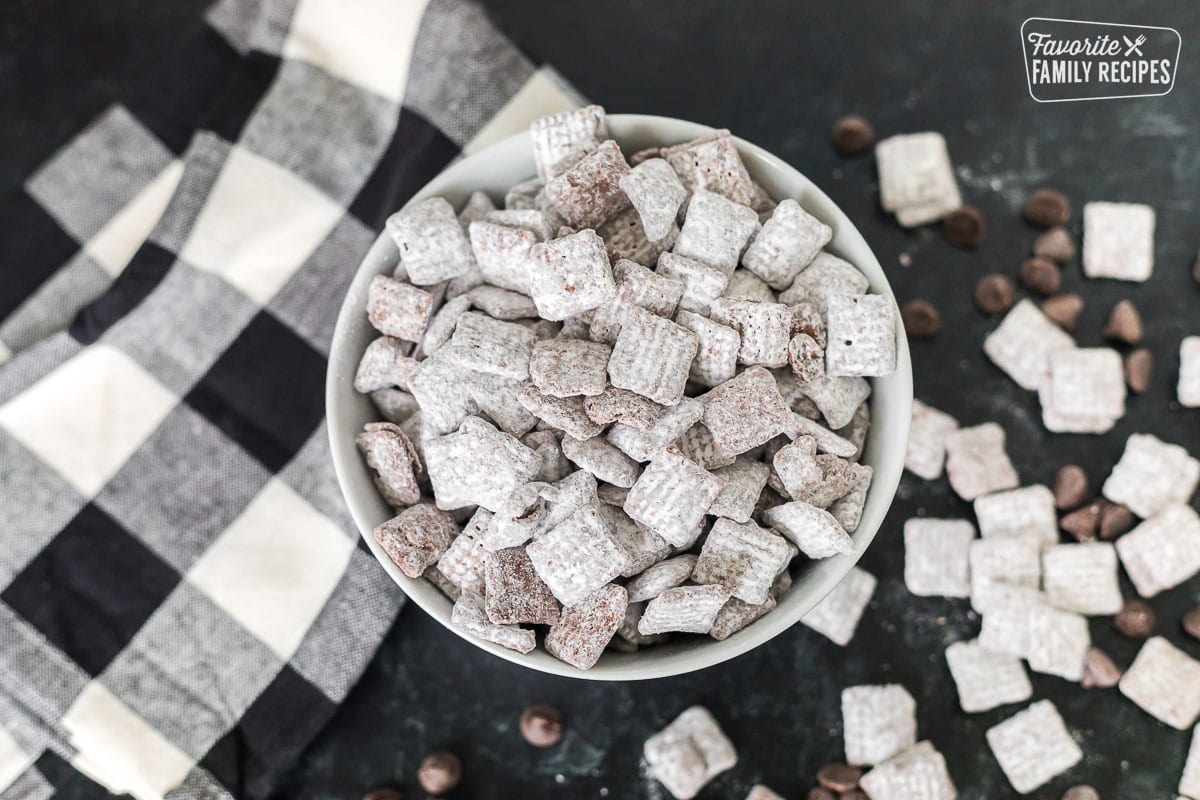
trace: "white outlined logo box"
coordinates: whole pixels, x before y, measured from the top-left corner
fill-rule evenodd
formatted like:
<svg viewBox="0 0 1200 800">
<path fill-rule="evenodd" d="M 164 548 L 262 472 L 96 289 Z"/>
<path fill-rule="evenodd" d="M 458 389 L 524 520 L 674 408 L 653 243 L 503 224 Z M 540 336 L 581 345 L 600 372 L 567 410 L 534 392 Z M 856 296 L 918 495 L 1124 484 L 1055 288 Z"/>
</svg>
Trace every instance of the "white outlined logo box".
<svg viewBox="0 0 1200 800">
<path fill-rule="evenodd" d="M 1173 28 L 1063 19 L 1031 17 L 1022 24 L 1020 34 L 1030 97 L 1044 103 L 1162 96 L 1168 94 L 1174 87 L 1181 48 L 1181 35 Z"/>
</svg>

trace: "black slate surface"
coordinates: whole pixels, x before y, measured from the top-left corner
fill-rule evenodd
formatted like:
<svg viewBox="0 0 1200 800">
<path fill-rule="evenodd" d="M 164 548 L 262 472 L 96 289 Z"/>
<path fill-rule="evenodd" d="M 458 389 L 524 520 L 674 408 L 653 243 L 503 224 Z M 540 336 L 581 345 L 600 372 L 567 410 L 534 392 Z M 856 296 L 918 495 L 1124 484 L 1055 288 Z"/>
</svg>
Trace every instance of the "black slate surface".
<svg viewBox="0 0 1200 800">
<path fill-rule="evenodd" d="M 504 29 L 611 111 L 658 113 L 727 127 L 797 166 L 841 204 L 875 248 L 900 301 L 927 296 L 941 309 L 947 328 L 936 340 L 913 345 L 916 395 L 971 424 L 995 419 L 1008 431 L 1010 453 L 1024 483 L 1047 482 L 1062 463 L 1081 463 L 1098 486 L 1132 432 L 1151 432 L 1200 454 L 1200 413 L 1174 404 L 1178 340 L 1200 330 L 1200 288 L 1188 277 L 1200 240 L 1200 99 L 1200 5 L 1186 3 L 927 4 L 915 2 L 832 3 L 609 0 L 599 3 L 486 0 Z M 804 797 L 820 764 L 841 755 L 839 691 L 857 683 L 900 681 L 918 698 L 919 734 L 942 750 L 964 798 L 1015 797 L 983 741 L 983 731 L 1021 706 L 968 716 L 959 711 L 941 652 L 948 643 L 973 636 L 978 625 L 964 601 L 912 598 L 903 587 L 900 524 L 912 515 L 965 516 L 970 510 L 940 481 L 927 484 L 906 475 L 891 516 L 861 563 L 882 580 L 851 647 L 842 650 L 801 625 L 740 659 L 693 675 L 643 683 L 600 684 L 540 675 L 493 658 L 444 631 L 415 607 L 406 611 L 339 715 L 288 776 L 278 798 L 354 798 L 375 784 L 397 783 L 419 798 L 413 775 L 423 754 L 447 746 L 462 755 L 467 772 L 455 798 L 664 797 L 661 787 L 638 774 L 642 741 L 693 702 L 709 706 L 738 746 L 742 761 L 701 796 L 739 798 L 758 780 L 792 799 Z M 1014 275 L 1035 234 L 1018 217 L 1024 194 L 1042 184 L 1061 188 L 1080 208 L 1088 199 L 1148 202 L 1158 210 L 1155 277 L 1140 286 L 1082 279 L 1077 262 L 1066 269 L 1065 290 L 1081 292 L 1087 303 L 1076 335 L 1082 345 L 1098 345 L 1105 314 L 1116 300 L 1129 296 L 1143 311 L 1157 364 L 1149 393 L 1134 399 L 1114 432 L 1098 437 L 1046 434 L 1036 401 L 983 358 L 979 344 L 995 323 L 974 310 L 969 297 L 977 277 L 992 271 Z M 79 4 L 14 2 L 0 30 L 0 110 L 5 118 L 0 185 L 14 185 L 136 75 L 163 43 L 186 29 L 200 4 Z M 1028 97 L 1018 35 L 1021 21 L 1034 14 L 1176 27 L 1184 41 L 1176 89 L 1167 97 L 1039 106 Z M 878 209 L 874 159 L 841 160 L 826 143 L 831 120 L 851 110 L 869 116 L 881 135 L 930 129 L 945 133 L 966 199 L 987 214 L 990 235 L 978 252 L 956 251 L 932 228 L 905 232 Z M 1035 697 L 1053 698 L 1086 753 L 1086 761 L 1032 796 L 1056 799 L 1069 784 L 1090 782 L 1108 799 L 1172 798 L 1190 736 L 1159 724 L 1113 691 L 1088 691 L 1054 678 L 1034 674 Z M 520 741 L 515 725 L 522 706 L 533 701 L 556 703 L 567 715 L 567 736 L 558 748 L 537 752 Z M 1200 645 L 1180 633 L 1178 618 L 1200 595 L 1200 578 L 1155 599 L 1160 632 L 1198 658 Z M 1126 667 L 1138 648 L 1097 617 L 1091 625 L 1095 641 Z M 88 49 L 72 48 L 74 26 L 63 32 L 63 18 L 103 25 Z M 91 83 L 75 79 L 90 64 Z"/>
</svg>

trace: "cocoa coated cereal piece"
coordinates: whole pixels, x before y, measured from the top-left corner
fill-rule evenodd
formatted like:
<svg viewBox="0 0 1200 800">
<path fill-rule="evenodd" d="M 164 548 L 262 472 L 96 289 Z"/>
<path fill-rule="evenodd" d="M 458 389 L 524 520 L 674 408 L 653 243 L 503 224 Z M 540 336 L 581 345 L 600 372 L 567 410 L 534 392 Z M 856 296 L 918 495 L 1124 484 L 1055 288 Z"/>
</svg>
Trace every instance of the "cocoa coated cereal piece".
<svg viewBox="0 0 1200 800">
<path fill-rule="evenodd" d="M 946 454 L 945 443 L 948 436 L 959 427 L 957 420 L 951 416 L 920 401 L 914 399 L 905 463 L 905 468 L 924 480 L 935 480 L 941 476 Z"/>
<path fill-rule="evenodd" d="M 736 598 L 730 598 L 718 613 L 709 632 L 709 636 L 719 641 L 723 641 L 774 609 L 777 605 L 777 600 L 771 594 L 764 603 L 758 604 L 747 603 Z"/>
<path fill-rule="evenodd" d="M 779 295 L 779 302 L 790 305 L 807 302 L 813 304 L 824 315 L 827 296 L 833 293 L 848 294 L 864 294 L 869 286 L 869 279 L 860 271 L 850 263 L 826 251 L 822 251 L 813 260 L 796 278 L 793 285 Z"/>
<path fill-rule="evenodd" d="M 693 193 L 682 228 L 673 248 L 673 252 L 681 256 L 693 259 L 721 270 L 727 275 L 731 275 L 738 262 L 740 254 L 746 243 L 759 225 L 757 216 L 753 210 L 712 192 L 699 189 Z"/>
<path fill-rule="evenodd" d="M 537 235 L 528 230 L 482 221 L 477 221 L 470 224 L 468 232 L 477 265 L 484 280 L 493 286 L 525 294 L 529 293 L 529 280 L 526 263 L 532 247 L 538 243 Z"/>
<path fill-rule="evenodd" d="M 1167 443 L 1150 434 L 1133 434 L 1127 440 L 1124 452 L 1102 487 L 1103 496 L 1114 503 L 1124 504 L 1138 516 L 1148 518 L 1172 505 L 1189 502 L 1200 481 L 1200 463 L 1181 446 Z"/>
<path fill-rule="evenodd" d="M 897 684 L 876 686 L 856 686 L 843 689 L 841 696 L 841 704 L 846 761 L 854 765 L 873 765 L 886 761 L 916 743 L 916 703 L 904 687 Z"/>
<path fill-rule="evenodd" d="M 662 407 L 647 398 L 625 389 L 608 386 L 601 393 L 584 398 L 584 413 L 595 423 L 603 425 L 613 422 L 621 422 L 642 431 L 650 431 L 659 417 Z"/>
<path fill-rule="evenodd" d="M 518 487 L 497 507 L 487 528 L 480 533 L 479 538 L 486 549 L 493 552 L 522 545 L 547 528 L 546 520 L 548 512 L 542 493 L 545 484 L 531 482 Z"/>
<path fill-rule="evenodd" d="M 357 369 L 354 384 L 356 391 L 368 393 L 394 386 L 407 389 L 419 363 L 408 355 L 411 346 L 394 337 L 382 336 L 372 341 L 367 347 Z"/>
<path fill-rule="evenodd" d="M 945 140 L 940 133 L 933 132 L 892 136 L 877 143 L 875 149 L 879 177 L 881 206 L 887 211 L 895 213 L 900 224 L 905 227 L 916 227 L 940 219 L 963 204 L 955 179 Z"/>
<path fill-rule="evenodd" d="M 484 564 L 485 594 L 485 611 L 490 621 L 497 624 L 516 624 L 521 623 L 554 625 L 560 619 L 560 607 L 549 588 L 537 575 L 524 547 L 512 547 L 494 551 Z"/>
<path fill-rule="evenodd" d="M 1005 450 L 1005 435 L 1003 429 L 994 422 L 956 430 L 946 436 L 946 460 L 945 469 L 952 487 L 962 499 L 970 501 L 987 493 L 1014 488 L 1018 485 L 1018 477 Z"/>
<path fill-rule="evenodd" d="M 498 375 L 523 381 L 529 377 L 529 362 L 535 339 L 533 332 L 523 326 L 513 323 L 500 321 L 474 312 L 465 312 L 459 319 L 453 335 L 437 352 L 450 363 L 471 371 Z"/>
<path fill-rule="evenodd" d="M 610 535 L 610 528 L 595 505 L 585 505 L 564 521 L 527 546 L 526 550 L 538 575 L 550 588 L 556 598 L 566 606 L 576 604 L 620 574 L 624 565 L 622 552 Z"/>
<path fill-rule="evenodd" d="M 942 218 L 942 231 L 948 242 L 955 246 L 965 248 L 977 248 L 982 242 L 986 235 L 986 221 L 979 209 L 973 206 L 964 205 L 959 208 L 951 211 Z"/>
<path fill-rule="evenodd" d="M 477 504 L 494 511 L 518 486 L 533 480 L 540 466 L 539 456 L 511 435 L 499 431 L 482 418 L 466 417 L 457 432 L 427 440 L 424 444 L 426 467 L 433 487 L 438 509 L 451 510 Z"/>
<path fill-rule="evenodd" d="M 906 332 L 909 338 L 920 340 L 930 338 L 938 333 L 942 327 L 941 317 L 935 306 L 926 299 L 917 299 L 907 303 L 901 307 L 901 318 Z"/>
<path fill-rule="evenodd" d="M 437 570 L 459 590 L 475 592 L 480 594 L 484 593 L 484 566 L 492 554 L 482 544 L 478 535 L 490 524 L 492 512 L 479 508 L 460 534 L 453 540 L 437 562 Z"/>
<path fill-rule="evenodd" d="M 532 319 L 538 316 L 536 306 L 528 295 L 489 285 L 481 285 L 471 289 L 466 294 L 472 305 L 495 319 L 508 321 L 522 319 Z"/>
<path fill-rule="evenodd" d="M 575 229 L 594 228 L 628 207 L 630 201 L 620 186 L 620 181 L 631 172 L 615 140 L 606 140 L 563 173 L 547 181 L 545 191 L 557 212 Z"/>
<path fill-rule="evenodd" d="M 735 329 L 711 320 L 699 314 L 681 310 L 674 316 L 677 324 L 692 331 L 698 337 L 698 351 L 692 362 L 689 375 L 691 379 L 710 387 L 718 385 L 734 377 L 742 339 Z"/>
<path fill-rule="evenodd" d="M 1091 202 L 1084 206 L 1083 272 L 1088 278 L 1108 278 L 1138 282 L 1145 282 L 1152 274 L 1154 263 L 1155 210 L 1147 205 L 1128 203 Z"/>
<path fill-rule="evenodd" d="M 1042 383 L 1038 390 L 1043 412 L 1043 422 L 1048 430 L 1058 432 L 1105 433 L 1124 415 L 1126 391 L 1122 358 L 1116 351 L 1105 348 L 1077 348 L 1054 353 L 1049 360 L 1050 371 L 1049 380 Z"/>
<path fill-rule="evenodd" d="M 632 170 L 621 178 L 619 185 L 639 214 L 647 237 L 654 242 L 667 236 L 675 222 L 678 212 L 688 195 L 688 191 L 670 164 L 662 158 L 649 158 L 636 164 Z"/>
<path fill-rule="evenodd" d="M 754 273 L 747 269 L 737 268 L 729 278 L 729 282 L 724 294 L 729 297 L 739 297 L 757 300 L 763 302 L 774 302 L 776 298 L 775 294 L 769 285 Z"/>
<path fill-rule="evenodd" d="M 817 559 L 853 552 L 854 541 L 829 512 L 800 501 L 794 501 L 765 510 L 764 518 L 772 527 L 795 544 L 808 558 Z"/>
<path fill-rule="evenodd" d="M 710 430 L 702 423 L 696 423 L 683 434 L 675 443 L 680 452 L 706 470 L 711 470 L 729 465 L 735 462 L 736 456 L 725 453 L 717 445 Z"/>
<path fill-rule="evenodd" d="M 836 500 L 829 506 L 828 511 L 847 533 L 853 534 L 859 526 L 866 504 L 867 496 L 873 477 L 873 468 L 867 465 L 850 464 L 851 488 L 846 494 Z"/>
<path fill-rule="evenodd" d="M 967 597 L 970 593 L 969 549 L 975 537 L 975 527 L 967 520 L 913 518 L 906 521 L 904 527 L 904 582 L 910 593 L 920 596 Z"/>
<path fill-rule="evenodd" d="M 632 487 L 640 472 L 640 465 L 600 436 L 581 441 L 568 435 L 563 437 L 561 445 L 564 456 L 579 467 L 595 476 L 598 480 L 623 488 Z"/>
<path fill-rule="evenodd" d="M 610 583 L 576 603 L 563 608 L 558 621 L 552 625 L 546 637 L 545 646 L 549 654 L 582 670 L 590 669 L 597 661 L 623 621 L 628 604 L 627 593 L 624 587 Z"/>
<path fill-rule="evenodd" d="M 806 334 L 796 334 L 788 344 L 788 360 L 791 367 L 798 379 L 804 382 L 815 381 L 825 376 L 824 351 L 814 339 Z"/>
<path fill-rule="evenodd" d="M 841 155 L 846 157 L 860 155 L 868 151 L 875 144 L 875 131 L 868 121 L 859 115 L 846 115 L 837 119 L 832 127 L 831 138 L 835 150 Z"/>
<path fill-rule="evenodd" d="M 638 631 L 644 635 L 659 633 L 680 632 L 706 634 L 710 631 L 718 613 L 730 597 L 730 593 L 725 587 L 713 585 L 698 586 L 681 586 L 665 590 L 650 600 L 638 624 Z"/>
<path fill-rule="evenodd" d="M 803 436 L 811 436 L 816 440 L 818 452 L 829 453 L 844 458 L 851 458 L 856 454 L 857 448 L 854 443 L 835 433 L 819 423 L 793 412 L 788 428 L 783 432 L 787 437 L 793 439 Z"/>
<path fill-rule="evenodd" d="M 614 347 L 608 367 L 609 375 L 612 385 L 635 392 L 661 405 L 675 406 L 683 397 L 691 363 L 698 349 L 698 337 L 689 330 L 639 308 L 633 308 L 622 327 Z"/>
<path fill-rule="evenodd" d="M 397 245 L 408 279 L 415 285 L 426 286 L 442 282 L 463 274 L 474 268 L 474 258 L 470 244 L 450 204 L 442 197 L 433 197 L 411 204 L 388 218 L 384 226 Z"/>
<path fill-rule="evenodd" d="M 737 765 L 737 754 L 731 741 L 727 738 L 710 712 L 702 706 L 693 706 L 682 713 L 668 726 L 648 739 L 643 747 L 643 754 L 649 765 L 649 774 L 658 781 L 678 800 L 691 800 L 713 777 Z"/>
<path fill-rule="evenodd" d="M 1034 602 L 1041 602 L 1043 598 L 1038 590 L 1041 575 L 1040 544 L 1034 538 L 1021 536 L 1014 538 L 979 539 L 969 543 L 969 556 L 972 608 L 985 616 L 1001 606 L 1019 605 L 1023 608 Z"/>
<path fill-rule="evenodd" d="M 368 289 L 367 312 L 370 323 L 384 335 L 413 342 L 421 341 L 433 307 L 433 296 L 428 292 L 380 274 L 372 279 Z"/>
<path fill-rule="evenodd" d="M 583 230 L 577 233 L 531 246 L 526 264 L 530 293 L 542 318 L 559 321 L 597 307 L 611 300 L 617 294 L 608 255 L 603 240 L 592 230 Z"/>
<path fill-rule="evenodd" d="M 605 110 L 600 106 L 593 105 L 540 118 L 531 123 L 530 130 L 538 176 L 543 180 L 555 177 L 568 169 L 586 153 L 598 147 L 600 142 L 608 138 Z"/>
<path fill-rule="evenodd" d="M 855 565 L 842 581 L 820 602 L 801 619 L 802 624 L 816 631 L 843 648 L 850 643 L 860 620 L 877 586 L 877 578 Z"/>
<path fill-rule="evenodd" d="M 385 421 L 400 424 L 419 411 L 420 406 L 416 399 L 411 393 L 393 388 L 383 388 L 371 392 L 370 396 L 374 405 Z"/>
<path fill-rule="evenodd" d="M 769 372 L 761 367 L 750 367 L 737 376 L 709 391 L 704 397 L 704 411 L 702 420 L 712 433 L 718 449 L 726 455 L 735 456 L 756 447 L 785 432 L 793 416 L 779 392 L 776 382 Z"/>
<path fill-rule="evenodd" d="M 1183 339 L 1180 345 L 1180 358 L 1179 377 L 1177 385 L 1177 398 L 1180 404 L 1186 408 L 1193 408 L 1200 407 L 1200 336 L 1190 336 Z"/>
<path fill-rule="evenodd" d="M 1059 510 L 1066 510 L 1074 508 L 1080 505 L 1087 499 L 1089 492 L 1089 484 L 1086 473 L 1080 466 L 1073 464 L 1067 464 L 1057 470 L 1053 483 L 1054 506 Z"/>
<path fill-rule="evenodd" d="M 1132 345 L 1140 343 L 1143 336 L 1143 326 L 1141 316 L 1132 302 L 1127 299 L 1122 299 L 1115 304 L 1111 310 L 1103 332 L 1105 338 Z"/>
<path fill-rule="evenodd" d="M 620 212 L 597 228 L 596 232 L 604 242 L 611 262 L 615 262 L 622 259 L 627 259 L 646 266 L 654 265 L 663 252 L 672 247 L 679 234 L 679 227 L 675 225 L 664 239 L 652 242 L 646 235 L 636 209 L 631 207 Z M 573 231 L 560 231 L 560 235 L 568 234 Z"/>
<path fill-rule="evenodd" d="M 365 424 L 363 431 L 356 438 L 357 445 L 363 452 L 368 465 L 375 473 L 375 483 L 385 500 L 394 507 L 411 506 L 420 501 L 420 491 L 417 485 L 417 477 L 421 472 L 421 465 L 416 450 L 407 435 L 396 424 L 385 422 Z"/>
<path fill-rule="evenodd" d="M 749 522 L 759 496 L 766 483 L 770 469 L 764 464 L 739 456 L 733 464 L 712 470 L 713 474 L 725 482 L 724 486 L 708 510 L 714 516 L 725 517 L 740 523 Z"/>
<path fill-rule="evenodd" d="M 1188 505 L 1173 505 L 1147 519 L 1131 531 L 1116 540 L 1116 549 L 1123 565 L 1140 596 L 1149 598 L 1167 589 L 1173 588 L 1188 580 L 1200 571 L 1200 516 Z"/>
<path fill-rule="evenodd" d="M 498 625 L 490 621 L 486 615 L 483 594 L 464 590 L 453 606 L 451 614 L 451 625 L 473 636 L 522 653 L 527 653 L 533 650 L 536 645 L 536 636 L 534 631 L 513 625 Z"/>
<path fill-rule="evenodd" d="M 832 237 L 832 229 L 806 211 L 794 199 L 785 199 L 780 203 L 746 250 L 741 263 L 776 290 L 787 289 L 803 269 L 807 267 Z"/>
<path fill-rule="evenodd" d="M 1013 307 L 1015 296 L 1014 288 L 1010 279 L 1006 276 L 998 274 L 984 275 L 977 283 L 974 292 L 974 299 L 977 307 L 986 314 L 995 315 L 1004 313 Z"/>
<path fill-rule="evenodd" d="M 770 588 L 776 576 L 787 564 L 790 559 L 789 549 L 784 539 L 752 522 L 740 523 L 721 518 L 717 520 L 705 541 L 692 573 L 692 578 L 698 583 L 724 586 L 734 597 L 747 603 L 760 604 L 767 602 Z"/>
<path fill-rule="evenodd" d="M 1035 256 L 1048 259 L 1059 264 L 1064 264 L 1072 260 L 1076 254 L 1076 248 L 1075 243 L 1069 232 L 1063 227 L 1057 226 L 1039 235 L 1035 240 L 1033 247 L 1033 252 Z"/>
<path fill-rule="evenodd" d="M 722 489 L 723 481 L 686 458 L 676 449 L 668 447 L 656 454 L 630 491 L 623 509 L 634 521 L 645 525 L 672 544 L 678 546 L 688 543 L 690 536 Z"/>
<path fill-rule="evenodd" d="M 433 316 L 428 325 L 420 346 L 420 352 L 426 356 L 434 353 L 452 336 L 460 318 L 471 307 L 471 299 L 466 295 L 460 295 L 447 301 Z"/>
<path fill-rule="evenodd" d="M 561 741 L 564 730 L 562 715 L 560 711 L 555 707 L 543 704 L 538 704 L 527 707 L 522 713 L 519 722 L 519 728 L 522 738 L 530 745 L 541 748 L 552 747 Z"/>
<path fill-rule="evenodd" d="M 709 306 L 709 314 L 712 320 L 734 329 L 741 336 L 737 363 L 770 367 L 781 367 L 788 364 L 788 346 L 791 339 L 794 316 L 792 309 L 786 305 L 747 298 L 726 296 L 714 300 Z"/>
<path fill-rule="evenodd" d="M 396 516 L 376 527 L 374 533 L 376 539 L 394 563 L 410 578 L 417 578 L 430 566 L 437 562 L 458 532 L 458 528 L 450 518 L 431 504 L 420 504 L 409 507 Z"/>
<path fill-rule="evenodd" d="M 662 409 L 656 422 L 648 433 L 620 422 L 615 423 L 609 431 L 607 437 L 612 444 L 635 460 L 642 462 L 648 461 L 661 450 L 674 442 L 696 422 L 700 420 L 704 410 L 703 405 L 699 400 L 684 397 L 677 405 Z"/>
<path fill-rule="evenodd" d="M 1159 720 L 1179 730 L 1184 730 L 1193 725 L 1200 714 L 1200 663 L 1161 637 L 1153 637 L 1146 641 L 1133 662 L 1118 684 L 1119 691 L 1145 711 Z"/>
<path fill-rule="evenodd" d="M 725 292 L 731 275 L 721 269 L 672 252 L 664 252 L 658 257 L 656 273 L 679 281 L 684 284 L 684 290 L 679 301 L 679 309 L 706 315 L 710 303 Z"/>
<path fill-rule="evenodd" d="M 1038 484 L 1005 491 L 997 491 L 974 499 L 974 508 L 981 536 L 985 538 L 1000 538 L 1027 537 L 1046 547 L 1057 544 L 1058 538 L 1053 494 L 1046 486 Z"/>
<path fill-rule="evenodd" d="M 1027 221 L 1034 226 L 1041 229 L 1047 229 L 1065 224 L 1070 219 L 1071 207 L 1069 199 L 1062 193 L 1051 189 L 1043 188 L 1035 191 L 1027 198 L 1024 210 L 1024 215 Z"/>
<path fill-rule="evenodd" d="M 602 394 L 607 382 L 607 365 L 612 349 L 602 343 L 568 339 L 552 339 L 532 343 L 528 377 L 542 394 L 557 397 L 568 397 L 577 395 L 592 396 Z"/>
<path fill-rule="evenodd" d="M 1072 737 L 1056 708 L 1050 700 L 1041 700 L 987 730 L 985 735 L 989 746 L 1009 781 L 1018 793 L 1028 794 L 1079 763 L 1083 758 L 1083 753 Z"/>
<path fill-rule="evenodd" d="M 1044 588 L 1048 602 L 1056 607 L 1086 615 L 1106 615 L 1116 613 L 1122 609 L 1122 598 L 1118 580 L 1117 555 L 1112 545 L 1105 541 L 1082 544 L 1065 544 L 1048 547 L 1042 554 Z"/>
<path fill-rule="evenodd" d="M 1045 295 L 1055 294 L 1061 288 L 1062 282 L 1061 268 L 1053 261 L 1039 256 L 1035 256 L 1024 261 L 1021 266 L 1020 273 L 1021 284 L 1030 290 Z"/>
<path fill-rule="evenodd" d="M 600 514 L 609 525 L 613 540 L 624 553 L 624 565 L 620 575 L 627 578 L 637 575 L 666 558 L 672 550 L 672 546 L 661 537 L 649 529 L 634 522 L 619 505 L 610 504 L 601 496 L 601 505 L 597 508 Z"/>
<path fill-rule="evenodd" d="M 629 580 L 626 586 L 630 602 L 641 602 L 651 600 L 666 591 L 681 585 L 691 577 L 698 556 L 691 554 L 685 554 L 664 560 L 650 566 Z"/>
<path fill-rule="evenodd" d="M 484 191 L 478 191 L 473 192 L 459 213 L 457 219 L 465 233 L 471 222 L 483 220 L 487 213 L 496 210 L 495 204 Z"/>
<path fill-rule="evenodd" d="M 617 285 L 617 292 L 613 299 L 593 310 L 589 334 L 593 340 L 611 344 L 616 340 L 632 308 L 637 307 L 662 317 L 671 318 L 685 289 L 682 282 L 656 273 L 638 263 L 622 258 L 613 266 L 613 275 Z"/>
<path fill-rule="evenodd" d="M 535 386 L 526 386 L 517 396 L 518 401 L 535 417 L 579 440 L 589 439 L 603 432 L 603 426 L 592 421 L 587 415 L 584 409 L 584 397 L 576 396 L 560 398 L 541 394 Z"/>
<path fill-rule="evenodd" d="M 861 377 L 826 376 L 822 375 L 800 385 L 798 389 L 815 404 L 829 427 L 836 430 L 843 428 L 850 424 L 856 412 L 871 393 L 870 383 Z"/>
<path fill-rule="evenodd" d="M 706 190 L 728 198 L 734 202 L 746 206 L 754 206 L 758 197 L 758 190 L 747 172 L 729 130 L 721 129 L 683 144 L 662 148 L 661 155 L 673 168 L 687 187 L 693 191 Z"/>
<path fill-rule="evenodd" d="M 918 797 L 928 800 L 953 800 L 960 795 L 949 774 L 944 757 L 927 741 L 922 741 L 879 765 L 863 776 L 861 783 L 862 788 L 842 795 L 843 800 L 863 800 L 868 796 L 873 800 L 905 800 Z"/>
<path fill-rule="evenodd" d="M 1135 349 L 1126 355 L 1124 361 L 1124 371 L 1126 383 L 1130 391 L 1136 394 L 1143 394 L 1148 389 L 1153 368 L 1153 354 L 1149 349 L 1144 347 Z"/>
<path fill-rule="evenodd" d="M 991 651 L 981 646 L 977 640 L 953 643 L 945 651 L 946 660 L 956 687 L 961 708 L 967 713 L 978 713 L 1003 705 L 1028 700 L 1032 695 L 1032 687 L 1021 660 L 1017 656 Z"/>
<path fill-rule="evenodd" d="M 864 295 L 835 293 L 828 296 L 826 316 L 828 342 L 825 355 L 826 371 L 829 376 L 881 376 L 890 374 L 896 370 L 896 333 L 894 301 L 889 297 L 881 295 Z"/>
</svg>

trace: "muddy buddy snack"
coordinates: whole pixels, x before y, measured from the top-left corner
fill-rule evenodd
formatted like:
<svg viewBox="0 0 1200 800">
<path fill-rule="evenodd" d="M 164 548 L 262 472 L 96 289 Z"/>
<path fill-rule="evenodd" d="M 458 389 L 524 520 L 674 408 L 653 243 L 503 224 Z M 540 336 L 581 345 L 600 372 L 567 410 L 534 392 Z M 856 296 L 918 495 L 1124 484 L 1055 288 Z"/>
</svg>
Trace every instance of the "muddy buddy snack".
<svg viewBox="0 0 1200 800">
<path fill-rule="evenodd" d="M 751 177 L 728 130 L 627 155 L 609 135 L 604 109 L 592 106 L 540 119 L 530 129 L 538 175 L 515 185 L 502 197 L 424 198 L 393 214 L 386 226 L 401 256 L 394 273 L 373 278 L 365 312 L 379 335 L 364 351 L 353 384 L 376 403 L 383 421 L 366 424 L 356 443 L 394 517 L 378 525 L 376 540 L 407 577 L 429 580 L 454 602 L 451 624 L 464 633 L 523 653 L 537 647 L 577 669 L 590 669 L 611 649 L 632 652 L 667 640 L 726 639 L 775 609 L 800 563 L 852 553 L 874 470 L 859 461 L 870 436 L 872 379 L 895 371 L 900 318 L 891 296 L 870 293 L 870 280 L 851 263 L 828 251 L 834 230 L 794 198 L 770 198 Z M 930 476 L 946 468 L 967 496 L 1008 488 L 1002 437 L 964 433 L 930 408 L 926 425 L 914 425 L 911 467 Z M 888 202 L 909 220 L 943 214 L 960 203 L 942 141 L 928 136 L 880 145 Z M 711 719 L 696 709 L 646 746 L 654 772 L 677 797 L 689 797 L 727 764 L 725 752 L 709 752 Z M 856 570 L 804 622 L 841 644 L 847 642 L 876 585 L 873 577 Z M 937 541 L 912 539 L 912 582 L 924 592 L 969 595 L 965 535 L 952 568 Z M 880 760 L 914 743 L 907 737 Z M 1079 603 L 1104 603 L 1088 594 Z"/>
</svg>

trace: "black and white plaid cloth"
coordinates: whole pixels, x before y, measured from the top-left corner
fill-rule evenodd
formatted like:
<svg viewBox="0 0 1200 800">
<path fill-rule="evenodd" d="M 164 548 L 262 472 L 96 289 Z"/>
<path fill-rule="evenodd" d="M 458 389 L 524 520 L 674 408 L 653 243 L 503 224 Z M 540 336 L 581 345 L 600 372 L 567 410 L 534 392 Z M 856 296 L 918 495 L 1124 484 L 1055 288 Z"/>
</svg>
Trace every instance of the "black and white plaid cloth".
<svg viewBox="0 0 1200 800">
<path fill-rule="evenodd" d="M 181 48 L 178 61 L 147 77 L 156 90 L 103 114 L 3 203 L 5 280 L 0 287 L 0 685 L 0 797 L 30 800 L 71 795 L 85 779 L 138 798 L 264 797 L 356 681 L 401 607 L 401 594 L 358 541 L 332 473 L 324 428 L 323 385 L 327 352 L 340 299 L 384 219 L 455 157 L 520 130 L 534 117 L 575 106 L 580 100 L 549 68 L 539 68 L 493 27 L 479 8 L 459 0 L 225 0 L 209 12 L 209 26 Z"/>
</svg>

